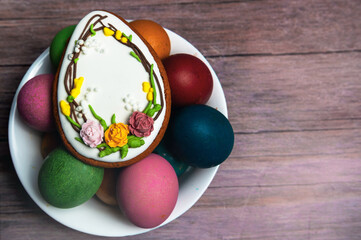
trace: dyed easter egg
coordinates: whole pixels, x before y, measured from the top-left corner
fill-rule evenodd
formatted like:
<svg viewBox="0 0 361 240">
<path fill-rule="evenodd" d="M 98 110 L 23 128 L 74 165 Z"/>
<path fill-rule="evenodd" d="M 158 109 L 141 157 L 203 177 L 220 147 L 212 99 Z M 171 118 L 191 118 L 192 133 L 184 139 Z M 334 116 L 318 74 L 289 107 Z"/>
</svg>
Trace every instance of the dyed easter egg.
<svg viewBox="0 0 361 240">
<path fill-rule="evenodd" d="M 144 228 L 152 228 L 158 226 L 166 220 L 174 209 L 178 195 L 178 180 L 174 170 L 167 160 L 160 156 L 152 153 L 141 161 L 127 167 L 120 172 L 117 183 L 117 198 L 120 208 L 131 222 L 137 226 Z"/>
<path fill-rule="evenodd" d="M 174 54 L 163 60 L 163 64 L 167 73 L 168 79 L 170 85 L 172 96 L 171 94 L 172 106 L 179 107 L 191 105 L 196 104 L 205 104 L 209 99 L 212 93 L 213 87 L 213 81 L 211 73 L 207 66 L 199 59 L 197 57 L 187 54 Z"/>
<path fill-rule="evenodd" d="M 46 158 L 46 156 L 56 148 L 61 145 L 61 142 L 59 134 L 55 131 L 53 132 L 47 132 L 43 134 L 41 141 L 41 149 L 40 147 L 42 157 L 45 158 Z"/>
<path fill-rule="evenodd" d="M 70 208 L 75 207 L 89 200 L 97 191 L 102 181 L 104 172 L 104 168 L 95 167 L 84 163 L 75 158 L 62 148 L 57 148 L 48 155 L 39 172 L 38 181 L 39 190 L 44 199 L 50 204 L 59 208 Z"/>
<path fill-rule="evenodd" d="M 97 192 L 96 191 L 96 196 L 103 202 L 108 205 L 115 206 L 117 206 L 116 193 L 116 184 L 119 171 L 119 169 L 113 168 L 106 168 L 105 167 L 104 172 L 103 180 Z"/>
<path fill-rule="evenodd" d="M 179 177 L 186 171 L 189 166 L 189 165 L 182 161 L 177 160 L 177 157 L 168 149 L 167 145 L 164 140 L 164 137 L 163 139 L 159 145 L 157 146 L 153 152 L 163 157 L 164 158 L 171 164 L 177 175 L 177 177 Z"/>
<path fill-rule="evenodd" d="M 17 108 L 20 115 L 25 122 L 31 127 L 37 130 L 45 132 L 55 130 L 55 126 L 54 119 L 52 113 L 52 108 L 51 93 L 54 76 L 51 74 L 42 74 L 44 75 L 39 75 L 29 80 L 21 89 L 18 96 L 17 103 Z"/>
<path fill-rule="evenodd" d="M 56 68 L 58 68 L 63 52 L 67 44 L 69 38 L 72 34 L 76 26 L 77 25 L 73 25 L 66 27 L 58 32 L 53 39 L 51 44 L 50 47 L 50 58 L 52 65 Z"/>
<path fill-rule="evenodd" d="M 170 52 L 171 46 L 170 40 L 168 35 L 161 25 L 153 21 L 144 19 L 140 19 L 142 20 L 136 20 L 128 24 L 131 26 L 144 37 L 144 38 L 151 46 L 159 57 L 161 59 L 163 59 L 169 56 Z"/>
<path fill-rule="evenodd" d="M 202 168 L 208 168 L 218 165 L 227 159 L 231 152 L 234 144 L 234 133 L 231 125 L 227 118 L 221 113 L 215 109 L 206 105 L 193 105 L 180 109 L 175 113 L 169 128 L 168 128 L 171 147 L 173 153 L 179 160 L 183 161 L 192 166 Z"/>
</svg>

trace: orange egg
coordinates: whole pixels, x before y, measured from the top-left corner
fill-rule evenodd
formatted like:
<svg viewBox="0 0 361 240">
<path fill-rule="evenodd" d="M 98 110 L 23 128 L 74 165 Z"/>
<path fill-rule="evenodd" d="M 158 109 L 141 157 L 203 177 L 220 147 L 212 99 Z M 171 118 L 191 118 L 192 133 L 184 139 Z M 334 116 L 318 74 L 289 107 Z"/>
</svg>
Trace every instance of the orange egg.
<svg viewBox="0 0 361 240">
<path fill-rule="evenodd" d="M 142 20 L 135 20 L 135 21 L 128 23 L 138 32 L 142 35 L 145 40 L 149 43 L 161 60 L 169 56 L 170 52 L 170 40 L 168 35 L 161 25 L 153 21 L 149 20 L 145 20 L 141 19 Z"/>
</svg>

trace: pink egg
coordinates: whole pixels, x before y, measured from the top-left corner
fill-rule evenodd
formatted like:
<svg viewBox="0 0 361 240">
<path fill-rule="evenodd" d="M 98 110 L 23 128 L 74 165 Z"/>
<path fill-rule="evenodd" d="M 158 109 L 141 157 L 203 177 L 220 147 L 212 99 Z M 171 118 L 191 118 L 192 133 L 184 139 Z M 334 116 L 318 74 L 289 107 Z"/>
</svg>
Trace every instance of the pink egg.
<svg viewBox="0 0 361 240">
<path fill-rule="evenodd" d="M 156 154 L 150 154 L 149 156 L 138 162 L 126 168 L 120 172 L 117 183 L 117 200 L 120 208 L 132 223 L 143 228 L 152 228 L 157 226 L 164 222 L 169 216 L 173 210 L 177 200 L 179 187 L 176 174 L 173 168 L 167 160 Z"/>
<path fill-rule="evenodd" d="M 52 112 L 52 103 L 51 96 L 52 86 L 54 78 L 53 74 L 42 74 L 44 75 L 39 75 L 29 80 L 21 89 L 19 93 L 17 101 L 17 105 L 18 111 L 23 120 L 31 127 L 37 130 L 46 132 L 54 130 L 55 126 L 53 117 Z"/>
</svg>

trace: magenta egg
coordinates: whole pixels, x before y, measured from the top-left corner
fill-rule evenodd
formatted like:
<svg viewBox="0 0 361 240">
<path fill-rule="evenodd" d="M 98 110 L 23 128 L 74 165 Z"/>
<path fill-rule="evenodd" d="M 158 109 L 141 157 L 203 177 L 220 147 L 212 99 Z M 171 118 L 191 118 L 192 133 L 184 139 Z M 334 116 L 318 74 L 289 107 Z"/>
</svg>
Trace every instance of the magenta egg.
<svg viewBox="0 0 361 240">
<path fill-rule="evenodd" d="M 177 176 L 173 168 L 169 162 L 162 157 L 156 154 L 150 154 L 149 156 L 138 162 L 123 169 L 118 176 L 117 187 L 117 200 L 120 208 L 129 220 L 138 227 L 147 228 L 153 228 L 163 223 L 169 216 L 172 212 L 176 204 L 179 189 Z"/>
<path fill-rule="evenodd" d="M 52 113 L 52 102 L 51 98 L 52 94 L 51 91 L 54 78 L 54 75 L 50 74 L 43 74 L 34 77 L 27 82 L 25 84 L 21 89 L 18 95 L 17 104 L 17 108 L 20 115 L 26 124 L 35 129 L 40 131 L 47 132 L 51 131 L 55 129 L 54 119 Z"/>
</svg>

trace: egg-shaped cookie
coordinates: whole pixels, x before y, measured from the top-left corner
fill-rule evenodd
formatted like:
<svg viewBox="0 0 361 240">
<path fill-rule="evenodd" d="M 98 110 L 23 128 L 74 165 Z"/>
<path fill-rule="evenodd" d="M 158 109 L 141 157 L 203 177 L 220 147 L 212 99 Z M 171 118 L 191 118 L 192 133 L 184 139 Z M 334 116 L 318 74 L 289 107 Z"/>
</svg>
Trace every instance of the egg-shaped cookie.
<svg viewBox="0 0 361 240">
<path fill-rule="evenodd" d="M 112 13 L 105 11 L 94 11 L 85 16 L 77 25 L 70 39 L 56 76 L 53 91 L 53 101 L 54 115 L 60 135 L 67 149 L 75 156 L 88 164 L 105 167 L 118 167 L 130 165 L 150 154 L 159 143 L 167 127 L 171 105 L 170 89 L 164 68 L 160 60 L 148 43 L 132 29 L 124 19 Z"/>
</svg>

